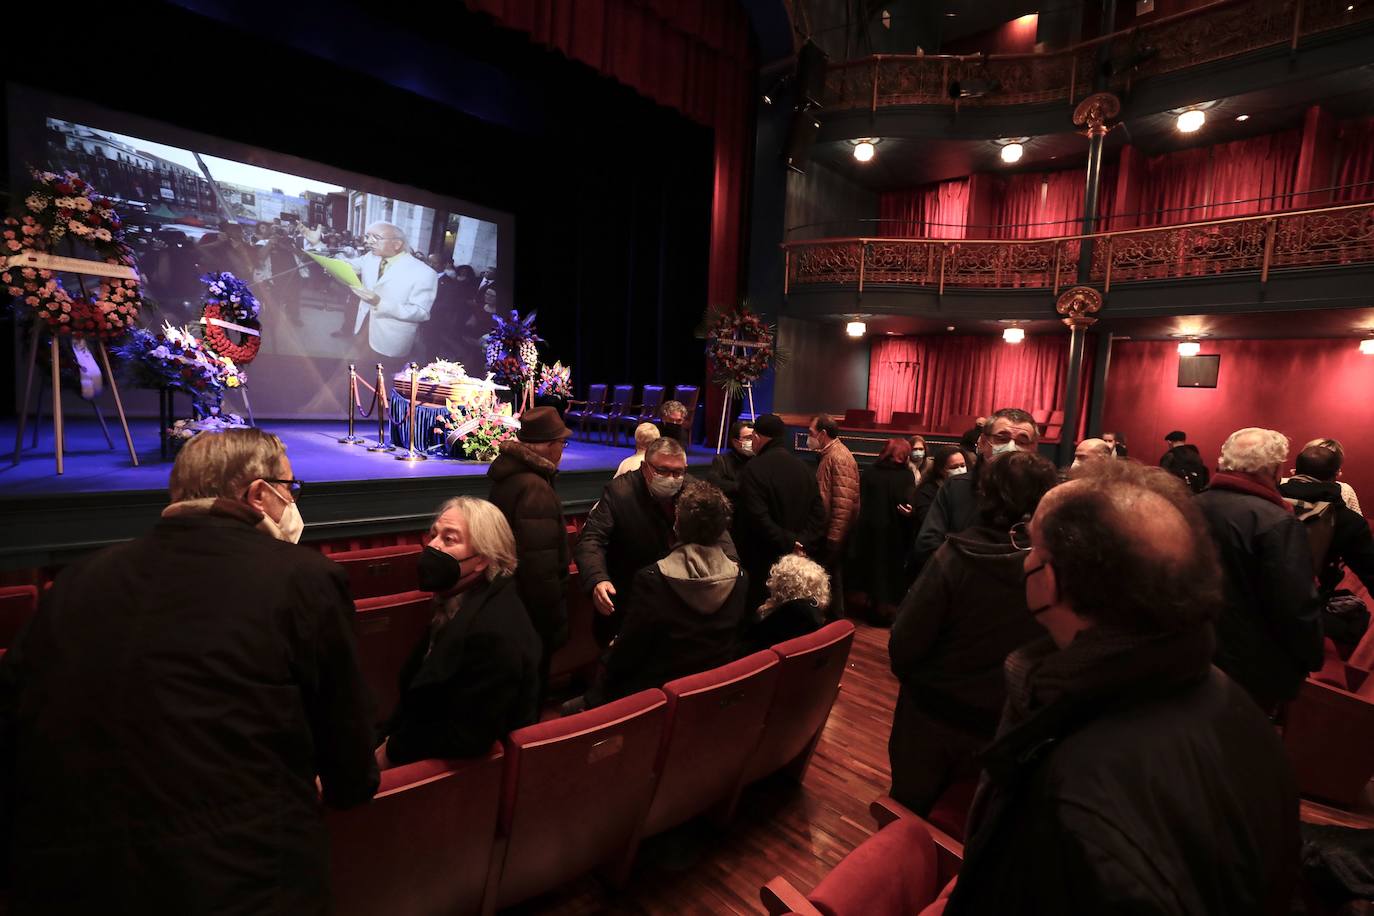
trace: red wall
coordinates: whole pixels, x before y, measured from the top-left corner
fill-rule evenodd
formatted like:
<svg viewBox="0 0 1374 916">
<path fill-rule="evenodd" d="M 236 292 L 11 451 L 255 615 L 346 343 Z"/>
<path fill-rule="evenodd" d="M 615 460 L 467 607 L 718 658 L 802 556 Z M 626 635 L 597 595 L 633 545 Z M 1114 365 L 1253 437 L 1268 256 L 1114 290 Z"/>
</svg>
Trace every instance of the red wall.
<svg viewBox="0 0 1374 916">
<path fill-rule="evenodd" d="M 1344 477 L 1359 493 L 1363 504 L 1374 501 L 1374 357 L 1361 354 L 1354 339 L 1311 339 L 1303 340 L 1222 340 L 1202 343 L 1202 354 L 1221 354 L 1217 389 L 1181 389 L 1177 387 L 1177 343 L 1170 341 L 1118 341 L 1113 344 L 1104 413 L 1104 429 L 1126 433 L 1130 455 L 1152 464 L 1164 453 L 1163 436 L 1173 429 L 1185 430 L 1210 466 L 1215 466 L 1222 442 L 1233 430 L 1249 426 L 1273 428 L 1288 436 L 1293 445 L 1289 466 L 1304 442 L 1324 435 L 1340 440 L 1346 451 Z"/>
</svg>

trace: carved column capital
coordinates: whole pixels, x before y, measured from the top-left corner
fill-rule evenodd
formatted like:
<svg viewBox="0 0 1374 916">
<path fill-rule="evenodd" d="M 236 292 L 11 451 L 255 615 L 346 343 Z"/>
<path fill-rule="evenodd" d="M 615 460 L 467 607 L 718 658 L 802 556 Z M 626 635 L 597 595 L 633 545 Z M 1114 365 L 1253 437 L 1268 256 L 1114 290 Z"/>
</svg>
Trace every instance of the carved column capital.
<svg viewBox="0 0 1374 916">
<path fill-rule="evenodd" d="M 1073 123 L 1080 127 L 1085 127 L 1088 136 L 1104 136 L 1112 126 L 1106 122 L 1119 116 L 1121 109 L 1121 102 L 1114 94 L 1107 92 L 1100 92 L 1090 95 L 1077 105 L 1073 114 Z"/>
<path fill-rule="evenodd" d="M 1061 293 L 1056 303 L 1056 311 L 1063 316 L 1062 322 L 1072 329 L 1086 329 L 1096 323 L 1097 319 L 1091 316 L 1101 309 L 1103 302 L 1101 292 L 1089 286 L 1074 286 Z"/>
</svg>

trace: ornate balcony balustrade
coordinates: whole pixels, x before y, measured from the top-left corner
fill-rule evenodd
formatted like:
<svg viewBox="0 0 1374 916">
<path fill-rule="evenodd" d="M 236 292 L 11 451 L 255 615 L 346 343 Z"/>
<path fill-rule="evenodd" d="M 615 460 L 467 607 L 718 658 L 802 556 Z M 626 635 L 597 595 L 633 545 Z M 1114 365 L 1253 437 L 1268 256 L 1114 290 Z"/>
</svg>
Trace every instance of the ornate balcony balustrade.
<svg viewBox="0 0 1374 916">
<path fill-rule="evenodd" d="M 827 72 L 826 107 L 836 109 L 909 105 L 1001 106 L 1061 101 L 1072 105 L 1091 93 L 1097 54 L 1103 42 L 1109 46 L 1110 59 L 1119 63 L 1108 88 L 1118 92 L 1130 81 L 1161 75 L 1286 43 L 1295 50 L 1304 38 L 1374 18 L 1374 4 L 1344 0 L 1219 0 L 1210 4 L 1052 53 L 1011 55 L 883 55 L 832 65 Z M 949 95 L 950 82 L 976 80 L 997 84 L 997 89 L 979 97 L 953 101 Z"/>
<path fill-rule="evenodd" d="M 933 287 L 941 293 L 947 288 L 1059 290 L 1075 284 L 1083 243 L 1093 242 L 1088 281 L 1109 290 L 1114 283 L 1257 272 L 1264 283 L 1272 271 L 1374 264 L 1374 202 L 1075 236 L 1035 239 L 831 238 L 783 243 L 786 259 L 786 291 L 813 285 L 868 285 Z"/>
</svg>

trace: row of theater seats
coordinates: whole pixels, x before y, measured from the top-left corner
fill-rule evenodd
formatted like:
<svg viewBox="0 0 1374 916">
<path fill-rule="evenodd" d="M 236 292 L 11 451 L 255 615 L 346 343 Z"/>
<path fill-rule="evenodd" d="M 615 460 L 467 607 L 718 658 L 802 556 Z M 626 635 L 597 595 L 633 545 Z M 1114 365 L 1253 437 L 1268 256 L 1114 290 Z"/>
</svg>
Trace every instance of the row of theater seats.
<svg viewBox="0 0 1374 916">
<path fill-rule="evenodd" d="M 516 730 L 482 760 L 424 761 L 384 772 L 382 787 L 371 805 L 330 815 L 334 908 L 337 913 L 486 913 L 530 899 L 594 870 L 618 884 L 629 872 L 640 840 L 713 810 L 729 818 L 745 785 L 786 767 L 800 780 L 837 694 L 853 640 L 854 625 L 841 620 L 813 633 L 719 667 L 577 714 Z"/>
</svg>

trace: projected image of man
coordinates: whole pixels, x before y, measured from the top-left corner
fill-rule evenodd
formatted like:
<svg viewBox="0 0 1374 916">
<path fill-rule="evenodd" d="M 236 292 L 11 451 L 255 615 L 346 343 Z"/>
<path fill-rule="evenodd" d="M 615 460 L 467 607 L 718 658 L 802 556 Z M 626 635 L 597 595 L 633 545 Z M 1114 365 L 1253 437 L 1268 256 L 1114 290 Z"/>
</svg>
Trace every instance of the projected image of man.
<svg viewBox="0 0 1374 916">
<path fill-rule="evenodd" d="M 385 362 L 408 358 L 414 348 L 418 329 L 430 316 L 438 290 L 438 275 L 426 264 L 410 254 L 402 231 L 392 223 L 376 222 L 368 226 L 364 238 L 370 253 L 348 261 L 358 273 L 363 285 L 351 290 L 360 300 L 354 325 L 355 351 L 373 361 Z"/>
</svg>

